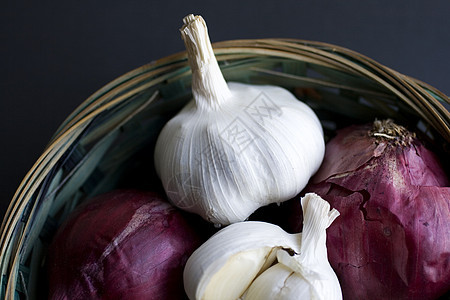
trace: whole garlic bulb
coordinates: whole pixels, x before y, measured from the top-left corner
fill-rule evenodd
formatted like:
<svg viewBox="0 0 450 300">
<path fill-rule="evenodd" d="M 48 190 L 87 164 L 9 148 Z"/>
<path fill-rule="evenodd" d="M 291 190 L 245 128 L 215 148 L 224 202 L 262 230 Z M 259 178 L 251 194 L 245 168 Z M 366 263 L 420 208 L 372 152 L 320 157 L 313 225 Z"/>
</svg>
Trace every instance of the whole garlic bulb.
<svg viewBox="0 0 450 300">
<path fill-rule="evenodd" d="M 193 99 L 172 119 L 166 124 L 158 138 L 155 151 L 155 168 L 172 203 L 180 208 L 200 215 L 205 219 L 217 224 L 228 224 L 244 220 L 259 207 L 276 202 L 281 202 L 293 197 L 301 191 L 321 164 L 325 149 L 322 128 L 318 118 L 310 108 L 285 89 L 274 86 L 259 86 L 225 81 L 213 52 L 204 20 L 199 16 L 190 15 L 184 18 L 184 25 L 181 31 L 185 43 L 192 72 L 192 85 Z"/>
</svg>

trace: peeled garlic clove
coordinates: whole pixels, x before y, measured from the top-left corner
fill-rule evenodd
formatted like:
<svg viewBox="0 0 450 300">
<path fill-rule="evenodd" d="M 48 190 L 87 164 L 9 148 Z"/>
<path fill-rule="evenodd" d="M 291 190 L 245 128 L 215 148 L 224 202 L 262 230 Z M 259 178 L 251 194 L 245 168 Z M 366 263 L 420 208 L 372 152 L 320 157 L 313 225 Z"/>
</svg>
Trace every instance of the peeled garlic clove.
<svg viewBox="0 0 450 300">
<path fill-rule="evenodd" d="M 261 247 L 263 248 L 249 250 L 238 253 L 231 256 L 223 267 L 215 274 L 211 278 L 203 294 L 202 299 L 238 299 L 250 284 L 253 278 L 255 278 L 264 267 L 271 264 L 275 260 L 275 256 L 270 254 L 274 253 L 273 248 L 269 247 Z"/>
<path fill-rule="evenodd" d="M 285 300 L 292 299 L 319 299 L 316 294 L 310 283 L 308 283 L 305 279 L 282 264 L 277 263 L 258 276 L 246 293 L 243 299 L 248 300 L 281 299 Z"/>
<path fill-rule="evenodd" d="M 216 300 L 227 299 L 237 299 L 242 295 L 254 279 L 275 261 L 277 249 L 288 249 L 293 252 L 300 251 L 301 234 L 288 234 L 279 227 L 269 223 L 253 221 L 235 223 L 220 230 L 195 251 L 187 261 L 184 272 L 184 285 L 186 293 L 190 299 L 212 299 Z"/>
<path fill-rule="evenodd" d="M 323 158 L 325 148 L 321 124 L 312 110 L 287 90 L 279 87 L 250 85 L 225 81 L 213 52 L 204 20 L 199 16 L 190 15 L 184 19 L 186 24 L 181 30 L 185 42 L 192 73 L 192 85 L 193 99 L 172 119 L 165 125 L 157 140 L 155 151 L 155 167 L 167 194 L 172 203 L 180 208 L 200 215 L 211 222 L 224 225 L 245 220 L 258 208 L 265 205 L 290 199 L 301 191 L 318 168 Z"/>
</svg>

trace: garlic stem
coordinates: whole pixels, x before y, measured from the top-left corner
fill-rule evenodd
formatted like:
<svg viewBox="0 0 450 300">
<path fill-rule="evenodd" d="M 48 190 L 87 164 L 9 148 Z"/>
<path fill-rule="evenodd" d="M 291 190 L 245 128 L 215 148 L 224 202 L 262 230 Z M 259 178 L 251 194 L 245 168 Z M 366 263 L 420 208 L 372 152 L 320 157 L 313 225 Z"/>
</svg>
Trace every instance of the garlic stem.
<svg viewBox="0 0 450 300">
<path fill-rule="evenodd" d="M 203 109 L 207 108 L 216 109 L 227 99 L 231 97 L 231 93 L 219 67 L 218 63 L 215 57 L 211 43 L 208 35 L 208 31 L 204 19 L 200 16 L 195 16 L 191 14 L 182 19 L 185 25 L 180 29 L 186 48 L 188 57 L 192 72 L 192 87 L 193 97 L 198 108 Z"/>
<path fill-rule="evenodd" d="M 313 193 L 308 193 L 301 200 L 302 207 L 304 212 L 304 218 L 302 234 L 302 246 L 301 253 L 299 257 L 303 264 L 308 263 L 315 264 L 315 260 L 322 262 L 329 262 L 323 258 L 327 258 L 326 237 L 326 230 L 339 215 L 339 212 L 335 209 L 330 210 L 330 205 L 319 196 Z"/>
</svg>

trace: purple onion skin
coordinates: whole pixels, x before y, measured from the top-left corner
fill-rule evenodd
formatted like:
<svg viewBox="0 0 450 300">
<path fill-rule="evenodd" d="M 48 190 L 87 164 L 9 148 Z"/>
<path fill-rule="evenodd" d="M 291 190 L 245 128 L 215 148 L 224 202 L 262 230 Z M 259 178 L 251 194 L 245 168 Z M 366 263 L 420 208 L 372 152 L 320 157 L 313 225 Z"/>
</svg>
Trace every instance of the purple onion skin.
<svg viewBox="0 0 450 300">
<path fill-rule="evenodd" d="M 187 259 L 203 240 L 186 220 L 180 212 L 156 194 L 147 192 L 124 190 L 104 194 L 92 199 L 73 212 L 59 229 L 50 247 L 48 255 L 49 299 L 186 299 L 183 287 L 182 272 Z"/>
<path fill-rule="evenodd" d="M 373 125 L 348 127 L 338 132 L 337 136 L 327 144 L 325 158 L 321 167 L 303 192 L 316 192 L 339 211 L 340 215 L 327 230 L 327 244 L 329 260 L 339 279 L 345 299 L 436 299 L 450 289 L 450 194 L 449 181 L 445 171 L 434 154 L 428 150 L 415 137 L 408 146 L 401 146 L 385 141 L 378 140 L 368 135 Z M 298 213 L 289 231 L 294 232 L 301 231 L 302 217 Z M 300 212 L 298 201 L 294 201 L 297 208 L 290 210 Z"/>
</svg>

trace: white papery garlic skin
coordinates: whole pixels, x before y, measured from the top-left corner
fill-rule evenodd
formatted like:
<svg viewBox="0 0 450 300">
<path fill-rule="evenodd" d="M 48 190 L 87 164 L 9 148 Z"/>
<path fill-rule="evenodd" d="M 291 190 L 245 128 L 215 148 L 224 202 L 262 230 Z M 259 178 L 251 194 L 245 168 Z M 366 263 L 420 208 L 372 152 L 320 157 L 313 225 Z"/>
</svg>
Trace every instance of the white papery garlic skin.
<svg viewBox="0 0 450 300">
<path fill-rule="evenodd" d="M 157 141 L 155 152 L 155 167 L 171 202 L 179 208 L 201 215 L 205 219 L 217 224 L 228 224 L 245 220 L 252 213 L 260 207 L 271 203 L 284 201 L 293 197 L 301 191 L 321 164 L 325 149 L 322 128 L 318 118 L 310 108 L 285 89 L 273 86 L 261 86 L 230 82 L 226 83 L 213 52 L 204 20 L 199 16 L 188 15 L 184 20 L 185 24 L 181 31 L 187 50 L 192 72 L 192 85 L 193 99 L 172 119 L 165 125 Z"/>
</svg>

